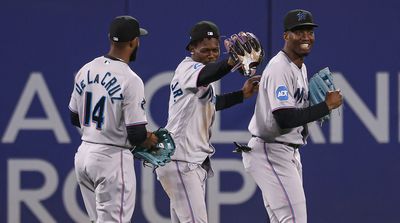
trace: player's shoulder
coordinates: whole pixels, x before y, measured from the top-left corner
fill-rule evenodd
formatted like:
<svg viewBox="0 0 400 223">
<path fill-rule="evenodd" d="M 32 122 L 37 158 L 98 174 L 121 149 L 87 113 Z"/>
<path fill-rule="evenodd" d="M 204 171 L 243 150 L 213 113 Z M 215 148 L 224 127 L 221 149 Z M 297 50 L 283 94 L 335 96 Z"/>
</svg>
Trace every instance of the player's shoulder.
<svg viewBox="0 0 400 223">
<path fill-rule="evenodd" d="M 204 67 L 204 64 L 201 63 L 193 60 L 191 57 L 185 57 L 180 63 L 177 67 L 175 71 L 175 74 L 180 74 L 185 73 L 189 71 L 193 71 L 200 70 Z"/>
<path fill-rule="evenodd" d="M 99 64 L 103 63 L 104 56 L 99 56 L 86 63 L 83 67 L 97 66 Z"/>
<path fill-rule="evenodd" d="M 128 69 L 127 74 L 128 74 L 128 78 L 132 79 L 139 82 L 143 83 L 143 81 L 139 75 L 134 71 L 132 69 Z"/>
<path fill-rule="evenodd" d="M 131 85 L 135 86 L 139 85 L 144 86 L 143 80 L 141 78 L 136 72 L 129 68 L 124 74 L 124 75 L 126 79 L 128 84 Z"/>
<path fill-rule="evenodd" d="M 277 55 L 272 58 L 267 65 L 263 73 L 263 74 L 268 75 L 282 75 L 282 73 L 290 73 L 291 66 L 290 63 L 289 59 L 284 54 L 281 50 Z"/>
<path fill-rule="evenodd" d="M 96 62 L 99 57 L 97 57 L 91 60 L 92 61 L 87 62 L 83 65 L 81 67 L 78 71 L 75 76 L 76 80 L 78 78 L 80 78 L 80 76 L 84 75 L 85 71 L 90 70 L 90 69 Z"/>
<path fill-rule="evenodd" d="M 105 58 L 102 56 L 98 56 L 100 57 L 97 57 L 91 60 L 83 65 L 80 70 L 86 70 L 93 67 L 98 66 L 99 63 L 103 63 L 101 62 L 101 58 Z"/>
<path fill-rule="evenodd" d="M 270 67 L 275 69 L 277 68 L 286 69 L 290 69 L 290 61 L 286 55 L 281 50 L 279 53 L 270 60 L 269 65 Z"/>
<path fill-rule="evenodd" d="M 100 64 L 106 64 L 108 60 L 110 64 L 109 63 L 110 67 L 106 69 L 118 77 L 123 79 L 132 80 L 140 82 L 142 82 L 142 80 L 140 76 L 134 71 L 131 69 L 129 65 L 123 62 L 119 61 L 109 60 L 109 59 L 105 57 L 101 57 L 97 59 Z"/>
</svg>

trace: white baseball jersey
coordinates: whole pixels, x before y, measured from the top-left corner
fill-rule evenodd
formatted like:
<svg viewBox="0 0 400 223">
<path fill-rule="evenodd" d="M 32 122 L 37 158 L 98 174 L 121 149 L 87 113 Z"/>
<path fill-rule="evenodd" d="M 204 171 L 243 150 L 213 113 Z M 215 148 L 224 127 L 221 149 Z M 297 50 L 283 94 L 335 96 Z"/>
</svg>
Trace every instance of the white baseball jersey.
<svg viewBox="0 0 400 223">
<path fill-rule="evenodd" d="M 82 140 L 88 142 L 124 147 L 128 148 L 132 147 L 127 138 L 126 126 L 142 124 L 146 124 L 147 122 L 144 106 L 145 102 L 144 91 L 144 84 L 140 77 L 134 72 L 130 68 L 126 63 L 116 60 L 112 60 L 103 56 L 97 58 L 83 66 L 76 75 L 75 80 L 75 87 L 70 100 L 69 107 L 72 112 L 79 114 L 79 118 L 82 131 Z"/>
<path fill-rule="evenodd" d="M 272 112 L 279 109 L 288 108 L 301 108 L 308 107 L 308 88 L 307 71 L 304 63 L 300 69 L 288 58 L 284 52 L 280 51 L 276 56 L 271 59 L 264 71 L 260 83 L 260 87 L 256 103 L 255 111 L 248 128 L 251 134 L 259 137 L 268 142 L 272 142 L 277 141 L 296 144 L 305 144 L 307 135 L 309 135 L 303 132 L 304 128 L 303 126 L 287 129 L 281 129 L 274 118 Z"/>
<path fill-rule="evenodd" d="M 201 164 L 209 155 L 214 153 L 214 149 L 209 142 L 211 135 L 211 127 L 214 120 L 215 110 L 215 95 L 212 83 L 206 86 L 197 87 L 197 81 L 200 70 L 206 65 L 195 61 L 191 57 L 186 57 L 178 66 L 176 70 L 170 86 L 169 113 L 168 121 L 166 128 L 171 132 L 175 142 L 176 149 L 172 159 L 182 161 Z"/>
</svg>

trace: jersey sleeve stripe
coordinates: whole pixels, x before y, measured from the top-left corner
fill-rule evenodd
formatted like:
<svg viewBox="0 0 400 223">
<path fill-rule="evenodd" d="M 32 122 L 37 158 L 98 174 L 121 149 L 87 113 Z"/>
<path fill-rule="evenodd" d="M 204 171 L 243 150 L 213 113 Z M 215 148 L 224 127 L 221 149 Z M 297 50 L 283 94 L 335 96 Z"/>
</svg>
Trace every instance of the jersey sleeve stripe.
<svg viewBox="0 0 400 223">
<path fill-rule="evenodd" d="M 78 114 L 78 111 L 77 111 L 73 109 L 69 106 L 68 105 L 69 110 L 74 113 Z"/>
<path fill-rule="evenodd" d="M 132 126 L 140 125 L 147 124 L 149 123 L 147 122 L 138 122 L 134 123 L 126 124 L 127 127 Z"/>
<path fill-rule="evenodd" d="M 291 108 L 297 108 L 294 106 L 281 106 L 283 107 L 278 107 L 271 110 L 273 112 L 277 110 Z"/>
</svg>

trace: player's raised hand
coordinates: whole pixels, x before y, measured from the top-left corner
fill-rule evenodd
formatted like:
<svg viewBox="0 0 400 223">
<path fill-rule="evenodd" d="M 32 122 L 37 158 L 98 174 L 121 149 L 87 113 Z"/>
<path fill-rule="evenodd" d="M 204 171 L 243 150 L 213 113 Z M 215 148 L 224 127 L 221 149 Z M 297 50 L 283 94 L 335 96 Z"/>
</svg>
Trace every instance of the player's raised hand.
<svg viewBox="0 0 400 223">
<path fill-rule="evenodd" d="M 247 80 L 246 81 L 243 86 L 242 91 L 243 89 L 243 93 L 244 99 L 246 99 L 250 97 L 254 94 L 258 92 L 260 77 L 261 79 L 261 75 L 257 75 L 253 76 Z"/>
<path fill-rule="evenodd" d="M 340 90 L 334 90 L 336 91 L 331 91 L 327 92 L 326 96 L 325 97 L 325 101 L 329 109 L 330 110 L 334 109 L 338 107 L 342 104 L 342 96 Z"/>
<path fill-rule="evenodd" d="M 155 148 L 156 143 L 157 145 L 158 140 L 157 136 L 153 133 L 151 132 L 147 132 L 147 136 L 146 140 L 140 145 L 142 146 L 149 149 Z"/>
<path fill-rule="evenodd" d="M 234 65 L 231 71 L 239 70 L 241 74 L 247 77 L 250 77 L 254 75 L 256 71 L 256 67 L 262 62 L 264 55 L 264 51 L 262 45 L 258 39 L 253 33 L 240 31 L 239 33 L 231 35 L 231 37 L 224 40 L 224 45 L 226 49 L 230 56 L 228 62 L 230 65 Z"/>
</svg>

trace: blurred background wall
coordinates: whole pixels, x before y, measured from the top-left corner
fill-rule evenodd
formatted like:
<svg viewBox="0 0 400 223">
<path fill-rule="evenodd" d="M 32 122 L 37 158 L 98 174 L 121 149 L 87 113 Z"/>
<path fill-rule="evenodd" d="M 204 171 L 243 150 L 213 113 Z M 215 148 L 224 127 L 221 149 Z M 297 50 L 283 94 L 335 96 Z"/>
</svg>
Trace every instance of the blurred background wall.
<svg viewBox="0 0 400 223">
<path fill-rule="evenodd" d="M 316 40 L 312 53 L 306 58 L 309 76 L 328 65 L 334 73 L 336 82 L 344 95 L 344 107 L 332 114 L 332 120 L 321 125 L 312 125 L 309 144 L 301 149 L 309 223 L 400 223 L 398 215 L 400 195 L 400 120 L 400 90 L 399 44 L 400 2 L 393 0 L 346 1 L 288 0 L 208 0 L 188 1 L 70 0 L 3 0 L 0 9 L 0 63 L 1 67 L 0 96 L 1 103 L 0 124 L 0 210 L 0 222 L 88 222 L 73 170 L 74 154 L 80 143 L 80 132 L 69 124 L 68 101 L 73 88 L 73 77 L 80 67 L 94 58 L 107 53 L 109 45 L 107 36 L 109 23 L 115 16 L 127 14 L 137 18 L 150 34 L 142 38 L 137 61 L 129 65 L 144 79 L 146 91 L 149 128 L 153 130 L 166 124 L 168 108 L 168 84 L 178 63 L 188 54 L 184 49 L 189 40 L 188 30 L 201 19 L 215 21 L 223 35 L 228 36 L 243 30 L 256 33 L 265 48 L 267 57 L 259 70 L 260 74 L 267 63 L 283 46 L 283 16 L 291 9 L 301 8 L 311 11 L 320 27 L 315 30 Z M 213 164 L 217 174 L 208 183 L 208 202 L 210 223 L 245 222 L 268 222 L 260 192 L 251 178 L 244 172 L 240 155 L 233 154 L 233 141 L 248 142 L 247 125 L 252 115 L 255 101 L 255 97 L 237 106 L 219 113 L 215 122 L 213 143 L 216 148 Z M 138 185 L 136 205 L 133 222 L 169 223 L 168 199 L 150 168 L 145 168 L 136 160 L 135 165 Z M 231 73 L 218 83 L 220 92 L 229 92 L 241 88 L 245 79 L 239 73 Z"/>
</svg>

